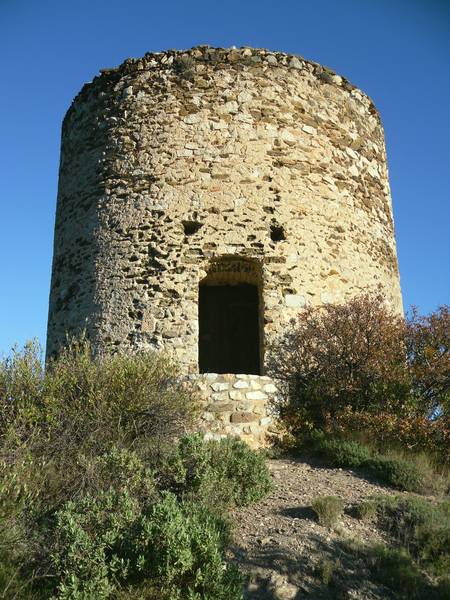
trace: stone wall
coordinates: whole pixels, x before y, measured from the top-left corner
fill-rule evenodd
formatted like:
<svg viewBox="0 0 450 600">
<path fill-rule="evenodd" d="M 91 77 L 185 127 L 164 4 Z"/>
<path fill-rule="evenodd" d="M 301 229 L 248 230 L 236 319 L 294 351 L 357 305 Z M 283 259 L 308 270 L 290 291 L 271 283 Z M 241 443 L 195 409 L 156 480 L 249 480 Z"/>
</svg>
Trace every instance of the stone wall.
<svg viewBox="0 0 450 600">
<path fill-rule="evenodd" d="M 259 49 L 220 49 L 200 47 L 185 51 L 170 51 L 128 60 L 116 69 L 103 70 L 75 99 L 64 120 L 47 341 L 48 354 L 54 353 L 69 335 L 85 327 L 97 353 L 152 348 L 169 350 L 177 357 L 186 373 L 198 373 L 198 300 L 200 283 L 208 279 L 224 284 L 252 280 L 260 292 L 261 352 L 264 364 L 268 343 L 282 333 L 303 306 L 344 301 L 366 290 L 380 288 L 389 304 L 400 312 L 402 308 L 383 132 L 378 113 L 370 99 L 346 80 L 326 68 L 298 57 Z"/>
<path fill-rule="evenodd" d="M 239 374 L 219 374 L 210 373 L 201 375 L 192 375 L 188 377 L 189 384 L 198 395 L 204 410 L 200 421 L 200 430 L 204 432 L 207 439 L 218 439 L 229 436 L 238 437 L 254 447 L 263 447 L 276 432 L 275 424 L 272 414 L 276 400 L 277 390 L 272 379 L 266 376 Z"/>
</svg>

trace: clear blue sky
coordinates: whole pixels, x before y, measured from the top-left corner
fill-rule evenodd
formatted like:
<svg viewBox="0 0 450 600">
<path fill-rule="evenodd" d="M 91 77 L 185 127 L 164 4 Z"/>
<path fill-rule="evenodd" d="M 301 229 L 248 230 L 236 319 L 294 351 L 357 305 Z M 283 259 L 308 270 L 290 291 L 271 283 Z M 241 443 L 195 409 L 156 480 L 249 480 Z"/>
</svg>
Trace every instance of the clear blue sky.
<svg viewBox="0 0 450 600">
<path fill-rule="evenodd" d="M 204 44 L 226 47 L 248 45 L 295 53 L 329 66 L 369 94 L 380 112 L 385 127 L 404 305 L 416 304 L 425 313 L 450 299 L 450 0 L 71 0 L 0 0 L 0 170 L 1 174 L 0 197 L 0 353 L 35 336 L 44 344 L 45 340 L 57 182 L 61 121 L 75 94 L 104 67 L 116 66 L 128 57 L 139 57 L 146 52 Z"/>
</svg>

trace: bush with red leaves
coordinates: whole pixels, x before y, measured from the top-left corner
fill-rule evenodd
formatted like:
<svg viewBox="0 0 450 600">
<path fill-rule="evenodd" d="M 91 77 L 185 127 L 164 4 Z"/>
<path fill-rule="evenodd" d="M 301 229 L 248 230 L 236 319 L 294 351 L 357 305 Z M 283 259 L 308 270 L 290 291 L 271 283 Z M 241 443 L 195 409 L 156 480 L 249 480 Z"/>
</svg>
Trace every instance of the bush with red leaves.
<svg viewBox="0 0 450 600">
<path fill-rule="evenodd" d="M 269 373 L 279 381 L 282 395 L 279 407 L 280 415 L 288 429 L 293 432 L 304 427 L 323 427 L 345 411 L 361 414 L 386 414 L 432 420 L 447 420 L 450 415 L 450 377 L 449 352 L 450 328 L 449 307 L 443 306 L 427 317 L 420 317 L 415 310 L 408 320 L 389 310 L 381 296 L 362 295 L 344 304 L 330 304 L 320 307 L 305 309 L 292 324 L 292 328 L 270 348 Z"/>
</svg>

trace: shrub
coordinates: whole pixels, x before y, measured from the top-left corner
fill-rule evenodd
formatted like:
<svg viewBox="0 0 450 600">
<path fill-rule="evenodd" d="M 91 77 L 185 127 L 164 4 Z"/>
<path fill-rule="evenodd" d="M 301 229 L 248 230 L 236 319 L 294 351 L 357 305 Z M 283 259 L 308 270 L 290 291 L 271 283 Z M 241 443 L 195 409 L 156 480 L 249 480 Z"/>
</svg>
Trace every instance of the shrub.
<svg viewBox="0 0 450 600">
<path fill-rule="evenodd" d="M 139 555 L 147 556 L 147 563 L 143 563 L 143 568 L 155 573 L 163 582 L 162 589 L 170 589 L 170 599 L 182 597 L 200 599 L 234 600 L 242 597 L 242 583 L 238 572 L 232 567 L 226 567 L 223 558 L 223 549 L 228 538 L 227 529 L 222 521 L 213 516 L 200 504 L 189 502 L 180 505 L 171 493 L 166 493 L 160 503 L 154 506 L 149 516 L 144 518 L 141 524 L 142 530 L 149 533 L 149 539 L 137 547 Z"/>
<path fill-rule="evenodd" d="M 222 511 L 231 504 L 244 505 L 266 494 L 271 482 L 263 458 L 236 440 L 204 443 L 199 436 L 186 437 L 178 444 L 177 440 L 195 423 L 197 400 L 178 382 L 176 366 L 165 356 L 154 354 L 96 359 L 85 342 L 74 342 L 43 370 L 37 345 L 30 345 L 0 363 L 0 595 L 25 598 L 103 598 L 107 597 L 204 600 L 241 598 L 240 575 L 235 568 L 225 568 L 224 547 L 228 538 Z M 165 491 L 170 486 L 178 495 Z"/>
<path fill-rule="evenodd" d="M 339 439 L 328 436 L 323 432 L 315 429 L 306 439 L 304 446 L 307 450 L 322 458 L 334 466 L 346 468 L 357 468 L 370 458 L 371 453 L 369 448 L 355 441 L 351 441 L 343 439 Z"/>
<path fill-rule="evenodd" d="M 437 417 L 448 420 L 446 409 L 450 395 L 449 345 L 450 335 L 449 307 L 443 307 L 428 317 L 418 317 L 415 312 L 408 321 L 389 311 L 382 297 L 364 295 L 340 306 L 331 304 L 315 308 L 309 307 L 300 314 L 288 332 L 272 345 L 269 371 L 279 382 L 279 388 L 283 395 L 279 408 L 281 418 L 288 431 L 296 435 L 306 427 L 323 427 L 345 410 L 360 413 L 376 414 L 380 412 L 411 417 Z"/>
<path fill-rule="evenodd" d="M 263 453 L 258 453 L 252 450 L 243 442 L 234 438 L 229 438 L 218 441 L 204 441 L 201 435 L 192 435 L 182 439 L 174 452 L 170 454 L 160 470 L 163 486 L 172 490 L 182 496 L 199 498 L 213 510 L 222 510 L 230 506 L 245 506 L 262 498 L 272 489 L 272 484 Z"/>
<path fill-rule="evenodd" d="M 327 421 L 325 429 L 338 435 L 362 436 L 372 445 L 382 451 L 388 447 L 393 448 L 400 448 L 411 454 L 417 454 L 424 453 L 429 456 L 437 467 L 441 465 L 449 465 L 450 457 L 450 421 L 444 417 L 433 419 L 420 415 L 409 414 L 404 410 L 400 413 L 381 411 L 375 413 L 353 410 L 348 407 Z"/>
<path fill-rule="evenodd" d="M 403 594 L 406 597 L 420 600 L 428 587 L 422 574 L 412 560 L 410 555 L 404 548 L 394 549 L 380 545 L 374 547 L 372 551 L 371 562 L 371 569 L 377 580 L 392 589 Z"/>
<path fill-rule="evenodd" d="M 353 542 L 345 542 L 344 547 L 348 552 L 367 566 L 375 580 L 381 583 L 396 594 L 392 597 L 410 599 L 421 600 L 425 598 L 431 600 L 450 600 L 450 580 L 446 577 L 430 577 L 430 574 L 423 570 L 422 565 L 418 565 L 408 550 L 403 547 L 393 547 L 382 544 L 364 545 Z M 391 597 L 388 590 L 380 590 L 387 597 Z"/>
<path fill-rule="evenodd" d="M 406 343 L 408 363 L 411 369 L 413 380 L 413 392 L 419 400 L 420 414 L 435 415 L 439 412 L 446 421 L 450 418 L 450 306 L 439 306 L 437 311 L 427 316 L 420 316 L 415 308 L 407 321 L 406 334 Z"/>
<path fill-rule="evenodd" d="M 409 374 L 405 366 L 405 351 L 403 339 L 404 322 L 386 308 L 381 296 L 373 298 L 362 296 L 342 305 L 331 304 L 316 308 L 307 308 L 300 314 L 290 330 L 272 346 L 270 369 L 273 376 L 283 383 L 284 397 L 281 407 L 281 415 L 290 431 L 298 425 L 310 423 L 322 427 L 328 414 L 332 416 L 348 406 L 356 410 L 373 410 L 383 406 L 398 406 L 407 400 L 411 383 Z"/>
<path fill-rule="evenodd" d="M 138 504 L 126 491 L 119 494 L 112 490 L 100 494 L 97 498 L 89 496 L 75 503 L 70 501 L 57 516 L 52 556 L 57 582 L 57 598 L 61 600 L 81 598 L 108 598 L 131 583 L 144 589 L 143 584 L 148 581 L 150 590 L 159 589 L 161 594 L 172 600 L 184 598 L 236 600 L 241 598 L 241 578 L 233 567 L 224 567 L 223 551 L 227 538 L 227 530 L 222 521 L 211 515 L 198 503 L 179 503 L 173 494 L 164 493 L 160 501 L 145 510 L 139 510 Z"/>
<path fill-rule="evenodd" d="M 140 590 L 144 597 L 175 599 L 241 599 L 241 577 L 234 567 L 225 567 L 224 549 L 228 539 L 228 527 L 220 514 L 212 514 L 191 489 L 191 499 L 179 499 L 172 493 L 166 491 L 158 492 L 155 482 L 155 472 L 147 468 L 137 454 L 127 450 L 114 448 L 89 465 L 90 492 L 67 502 L 56 513 L 40 514 L 40 518 L 30 523 L 29 534 L 36 542 L 20 557 L 16 551 L 12 560 L 3 560 L 0 569 L 0 582 L 24 591 L 32 586 L 30 597 L 54 597 L 59 599 L 108 598 L 115 596 L 131 597 Z M 18 558 L 23 559 L 25 569 L 21 572 L 17 568 Z"/>
<path fill-rule="evenodd" d="M 367 500 L 362 502 L 355 506 L 355 516 L 359 519 L 366 522 L 372 521 L 376 518 L 377 514 L 377 510 L 378 506 L 376 501 L 372 500 Z"/>
<path fill-rule="evenodd" d="M 22 484 L 35 489 L 35 503 L 39 500 L 49 508 L 61 506 L 64 502 L 88 491 L 93 479 L 89 477 L 89 465 L 99 456 L 112 447 L 140 449 L 157 455 L 160 448 L 169 441 L 182 434 L 193 425 L 197 408 L 196 399 L 177 380 L 177 368 L 167 357 L 155 353 L 110 357 L 100 360 L 93 357 L 87 342 L 74 342 L 43 370 L 37 345 L 27 346 L 23 352 L 16 351 L 11 357 L 0 362 L 0 463 L 20 465 L 23 461 L 33 460 L 34 470 L 25 471 L 32 476 Z"/>
<path fill-rule="evenodd" d="M 359 469 L 363 473 L 371 476 L 381 482 L 401 490 L 422 493 L 432 492 L 441 493 L 447 480 L 434 472 L 427 458 L 413 455 L 407 458 L 390 451 L 385 454 L 380 454 L 369 446 L 356 441 L 338 438 L 319 430 L 314 430 L 302 438 L 302 444 L 296 449 L 320 458 L 335 467 Z"/>
<path fill-rule="evenodd" d="M 335 496 L 324 496 L 315 498 L 311 505 L 318 518 L 319 523 L 327 527 L 331 527 L 335 525 L 338 519 L 344 511 L 344 503 L 342 499 Z"/>
<path fill-rule="evenodd" d="M 386 483 L 398 489 L 413 492 L 422 493 L 426 491 L 426 483 L 423 475 L 414 463 L 408 461 L 400 458 L 392 458 L 388 456 L 383 456 L 379 455 L 366 461 L 364 465 L 364 469 L 379 481 Z"/>
<path fill-rule="evenodd" d="M 331 560 L 327 558 L 323 558 L 319 563 L 316 569 L 317 575 L 321 583 L 327 586 L 331 586 L 335 577 L 337 571 L 341 568 L 341 563 L 337 560 Z"/>
<path fill-rule="evenodd" d="M 424 499 L 413 497 L 385 497 L 378 500 L 378 524 L 393 539 L 400 545 L 408 550 L 412 556 L 428 569 L 437 574 L 446 573 L 450 567 L 450 502 L 446 501 L 439 504 L 434 504 Z"/>
<path fill-rule="evenodd" d="M 188 80 L 193 81 L 195 74 L 195 60 L 191 56 L 185 55 L 187 56 L 183 56 L 175 58 L 173 62 L 173 68 L 176 75 L 180 77 Z"/>
</svg>

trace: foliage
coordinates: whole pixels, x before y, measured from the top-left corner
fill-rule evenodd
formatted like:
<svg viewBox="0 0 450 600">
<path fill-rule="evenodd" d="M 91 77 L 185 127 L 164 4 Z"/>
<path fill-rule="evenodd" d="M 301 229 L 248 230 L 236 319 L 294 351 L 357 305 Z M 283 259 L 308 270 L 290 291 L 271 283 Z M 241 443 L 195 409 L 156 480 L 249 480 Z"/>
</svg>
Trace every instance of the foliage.
<svg viewBox="0 0 450 600">
<path fill-rule="evenodd" d="M 39 348 L 33 343 L 0 362 L 0 597 L 45 599 L 130 598 L 205 600 L 241 598 L 241 580 L 238 571 L 224 562 L 224 550 L 228 539 L 227 508 L 236 505 L 246 505 L 264 496 L 271 486 L 263 455 L 253 452 L 239 440 L 205 441 L 198 435 L 182 435 L 195 423 L 197 400 L 179 381 L 176 366 L 166 357 L 156 354 L 94 358 L 84 340 L 73 343 L 43 370 Z"/>
<path fill-rule="evenodd" d="M 403 403 L 410 387 L 410 379 L 405 368 L 405 353 L 402 341 L 403 322 L 400 318 L 386 310 L 381 297 L 362 296 L 342 305 L 328 304 L 318 308 L 308 307 L 298 317 L 289 330 L 271 349 L 272 361 L 270 366 L 271 374 L 284 384 L 285 396 L 281 414 L 290 429 L 310 423 L 316 426 L 323 426 L 327 414 L 334 415 L 350 405 L 354 410 L 373 410 L 381 405 L 397 407 Z"/>
<path fill-rule="evenodd" d="M 380 455 L 372 458 L 364 464 L 365 470 L 378 480 L 389 484 L 398 489 L 412 492 L 421 493 L 426 492 L 426 486 L 423 475 L 414 463 L 397 457 L 393 458 L 386 456 Z"/>
<path fill-rule="evenodd" d="M 355 516 L 359 519 L 368 522 L 373 520 L 376 518 L 378 505 L 374 500 L 366 500 L 361 502 L 355 506 Z"/>
<path fill-rule="evenodd" d="M 450 318 L 449 307 L 443 306 L 427 317 L 420 317 L 415 309 L 409 318 L 405 319 L 389 311 L 381 296 L 372 297 L 364 295 L 343 305 L 328 305 L 304 310 L 288 332 L 272 346 L 271 373 L 278 379 L 282 397 L 277 406 L 281 422 L 286 432 L 286 440 L 294 440 L 293 445 L 305 449 L 309 443 L 314 453 L 334 465 L 346 468 L 363 468 L 380 480 L 400 489 L 419 492 L 436 491 L 445 485 L 450 459 L 450 365 L 449 358 Z M 367 447 L 355 442 L 355 438 L 364 440 L 369 446 L 371 456 L 367 456 Z M 317 438 L 316 428 L 326 433 L 327 437 Z"/>
<path fill-rule="evenodd" d="M 391 412 L 379 411 L 375 413 L 360 411 L 355 411 L 348 407 L 328 421 L 325 426 L 326 430 L 334 432 L 338 435 L 345 435 L 362 436 L 372 445 L 382 450 L 387 447 L 396 448 L 401 448 L 411 453 L 425 453 L 430 456 L 435 464 L 450 465 L 450 421 L 443 417 L 435 419 L 431 419 L 424 416 L 408 414 L 405 410 L 396 414 Z"/>
<path fill-rule="evenodd" d="M 93 358 L 88 343 L 73 341 L 45 370 L 40 361 L 40 353 L 37 345 L 29 345 L 21 352 L 16 350 L 12 356 L 0 362 L 0 466 L 16 465 L 32 461 L 35 468 L 20 470 L 21 485 L 34 494 L 34 503 L 40 501 L 50 509 L 87 492 L 92 482 L 90 471 L 95 458 L 115 446 L 119 448 L 143 448 L 157 454 L 160 447 L 184 433 L 194 422 L 197 404 L 195 399 L 177 380 L 177 367 L 166 357 L 156 353 L 108 357 L 101 360 Z M 15 477 L 20 476 L 15 468 Z"/>
<path fill-rule="evenodd" d="M 389 589 L 379 591 L 385 593 L 386 597 L 392 598 L 389 591 L 395 592 L 392 597 L 417 600 L 450 600 L 450 580 L 447 576 L 433 577 L 416 562 L 411 554 L 405 547 L 382 544 L 362 544 L 352 540 L 344 543 L 343 548 L 352 556 L 369 570 L 374 580 L 382 584 Z"/>
<path fill-rule="evenodd" d="M 313 430 L 306 438 L 304 442 L 304 446 L 310 453 L 323 459 L 333 466 L 345 468 L 358 468 L 371 458 L 371 451 L 367 446 L 363 445 L 356 441 L 342 439 L 330 436 L 319 430 Z"/>
<path fill-rule="evenodd" d="M 292 324 L 292 328 L 272 346 L 270 370 L 272 375 L 278 379 L 283 395 L 280 407 L 280 415 L 288 431 L 295 434 L 306 427 L 324 427 L 344 411 L 373 414 L 405 415 L 409 417 L 435 417 L 443 420 L 447 419 L 450 388 L 449 346 L 450 332 L 449 308 L 444 306 L 428 317 L 419 317 L 415 311 L 409 319 L 404 319 L 387 308 L 382 297 L 365 295 L 350 300 L 347 304 L 333 304 L 305 309 Z"/>
<path fill-rule="evenodd" d="M 204 441 L 201 435 L 194 435 L 183 438 L 173 452 L 169 454 L 160 471 L 164 486 L 182 496 L 201 498 L 213 511 L 218 509 L 222 510 L 231 506 L 245 506 L 261 499 L 272 489 L 271 479 L 262 453 L 253 452 L 244 442 L 234 438 L 224 439 L 218 442 Z"/>
<path fill-rule="evenodd" d="M 427 316 L 420 316 L 415 308 L 407 322 L 406 339 L 407 359 L 413 375 L 413 391 L 420 400 L 421 413 L 434 415 L 438 413 L 450 420 L 450 306 L 439 306 L 437 311 Z"/>
<path fill-rule="evenodd" d="M 371 570 L 376 579 L 385 585 L 399 593 L 404 597 L 420 600 L 423 598 L 429 587 L 423 575 L 415 563 L 414 563 L 406 549 L 402 548 L 397 549 L 388 547 L 383 545 L 377 545 L 371 551 L 370 560 Z"/>
<path fill-rule="evenodd" d="M 318 518 L 319 523 L 327 527 L 331 527 L 335 525 L 338 519 L 344 511 L 344 503 L 342 499 L 335 496 L 323 496 L 314 499 L 311 506 Z"/>
<path fill-rule="evenodd" d="M 336 573 L 341 567 L 339 561 L 334 561 L 327 558 L 322 558 L 318 565 L 316 569 L 316 573 L 321 583 L 327 586 L 331 586 L 333 582 Z"/>
<path fill-rule="evenodd" d="M 350 440 L 319 430 L 314 430 L 301 437 L 301 443 L 296 446 L 296 450 L 318 458 L 335 467 L 357 469 L 361 472 L 395 488 L 402 490 L 420 493 L 441 493 L 447 482 L 447 479 L 434 471 L 432 466 L 425 456 L 412 455 L 406 456 L 387 449 L 384 454 L 369 445 L 354 440 Z"/>
<path fill-rule="evenodd" d="M 173 68 L 175 73 L 180 77 L 189 81 L 193 81 L 195 74 L 195 60 L 191 56 L 185 55 L 187 56 L 183 56 L 175 58 L 173 62 Z"/>
<path fill-rule="evenodd" d="M 422 565 L 433 572 L 439 574 L 447 573 L 450 568 L 450 502 L 446 501 L 436 504 L 424 499 L 413 496 L 400 496 L 396 497 L 383 497 L 378 500 L 378 524 L 386 533 L 405 549 Z"/>
<path fill-rule="evenodd" d="M 392 597 L 409 599 L 450 600 L 449 549 L 450 502 L 438 503 L 411 495 L 404 494 L 400 496 L 380 496 L 370 498 L 356 506 L 356 514 L 358 518 L 368 519 L 383 532 L 384 544 L 360 543 L 355 538 L 345 540 L 339 547 L 340 552 L 353 564 L 362 566 L 361 576 L 367 577 L 367 570 L 371 572 L 371 579 L 389 588 L 378 592 L 385 597 Z M 345 575 L 342 568 L 336 575 L 337 580 Z"/>
<path fill-rule="evenodd" d="M 108 598 L 117 590 L 132 582 L 139 585 L 145 579 L 154 580 L 159 588 L 172 600 L 182 598 L 241 599 L 241 580 L 234 568 L 225 568 L 223 561 L 223 548 L 227 540 L 226 529 L 222 521 L 212 516 L 198 503 L 180 504 L 172 493 L 164 492 L 160 501 L 142 510 L 126 490 L 120 493 L 110 490 L 95 497 L 87 496 L 77 502 L 69 502 L 58 514 L 55 528 L 56 538 L 52 555 L 58 580 L 57 599 Z"/>
</svg>

